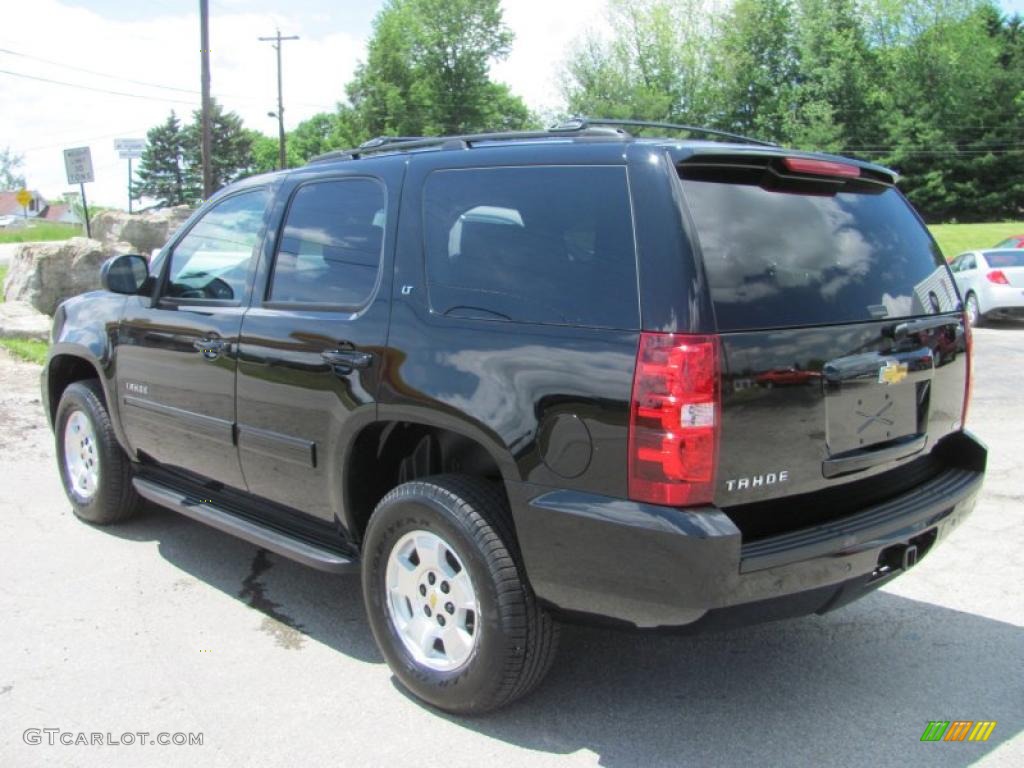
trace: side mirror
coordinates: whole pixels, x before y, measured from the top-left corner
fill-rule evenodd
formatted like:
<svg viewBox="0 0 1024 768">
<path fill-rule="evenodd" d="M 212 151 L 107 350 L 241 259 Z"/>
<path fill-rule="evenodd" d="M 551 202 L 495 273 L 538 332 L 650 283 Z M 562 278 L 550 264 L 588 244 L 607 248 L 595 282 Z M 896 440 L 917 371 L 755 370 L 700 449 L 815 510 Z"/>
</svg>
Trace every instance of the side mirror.
<svg viewBox="0 0 1024 768">
<path fill-rule="evenodd" d="M 125 254 L 112 257 L 106 260 L 101 267 L 100 274 L 101 285 L 106 290 L 119 294 L 136 295 L 146 283 L 149 277 L 149 268 L 147 260 L 142 255 L 132 254 Z"/>
</svg>

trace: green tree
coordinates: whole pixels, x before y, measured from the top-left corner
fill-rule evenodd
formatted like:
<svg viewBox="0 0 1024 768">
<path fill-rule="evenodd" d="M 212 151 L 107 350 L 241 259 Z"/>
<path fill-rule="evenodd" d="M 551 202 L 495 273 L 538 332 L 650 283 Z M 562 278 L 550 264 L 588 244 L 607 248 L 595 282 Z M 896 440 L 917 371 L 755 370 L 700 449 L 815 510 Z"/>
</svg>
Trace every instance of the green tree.
<svg viewBox="0 0 1024 768">
<path fill-rule="evenodd" d="M 562 88 L 569 114 L 703 124 L 713 123 L 717 100 L 717 85 L 711 77 L 712 51 L 717 41 L 715 3 L 708 0 L 614 0 L 609 8 L 609 25 L 615 32 L 609 41 L 595 35 L 585 37 L 571 52 L 563 67 Z"/>
<path fill-rule="evenodd" d="M 253 152 L 253 132 L 245 128 L 240 117 L 235 112 L 226 112 L 216 100 L 211 100 L 210 118 L 211 130 L 211 167 L 214 191 L 255 172 Z M 193 114 L 193 123 L 187 127 L 187 155 L 189 166 L 197 170 L 201 169 L 201 112 L 197 109 Z"/>
<path fill-rule="evenodd" d="M 422 135 L 472 132 L 494 128 L 517 128 L 529 123 L 528 109 L 506 87 L 490 80 L 490 65 L 507 57 L 513 37 L 503 20 L 498 0 L 389 0 L 375 18 L 366 58 L 346 90 L 354 112 L 346 123 L 358 139 L 382 135 Z"/>
<path fill-rule="evenodd" d="M 15 154 L 9 147 L 5 147 L 0 153 L 0 189 L 5 190 L 11 190 L 23 188 L 26 184 L 25 177 L 18 172 L 23 163 L 23 156 Z"/>
<path fill-rule="evenodd" d="M 793 4 L 788 0 L 736 0 L 725 18 L 714 67 L 723 100 L 722 121 L 729 129 L 740 133 L 776 141 L 786 140 L 792 121 L 791 114 L 796 102 L 799 67 L 799 54 L 795 31 Z"/>
<path fill-rule="evenodd" d="M 159 200 L 168 205 L 192 204 L 200 196 L 201 186 L 197 173 L 198 168 L 191 165 L 189 157 L 189 137 L 173 110 L 164 122 L 148 131 L 146 146 L 136 172 L 138 180 L 133 184 L 133 192 L 136 198 L 149 197 Z"/>
<path fill-rule="evenodd" d="M 876 57 L 870 47 L 856 0 L 799 0 L 795 18 L 797 69 L 793 107 L 784 130 L 784 138 L 795 146 L 808 149 L 849 152 L 855 148 L 877 146 L 879 139 L 880 121 L 875 84 L 879 74 Z"/>
</svg>

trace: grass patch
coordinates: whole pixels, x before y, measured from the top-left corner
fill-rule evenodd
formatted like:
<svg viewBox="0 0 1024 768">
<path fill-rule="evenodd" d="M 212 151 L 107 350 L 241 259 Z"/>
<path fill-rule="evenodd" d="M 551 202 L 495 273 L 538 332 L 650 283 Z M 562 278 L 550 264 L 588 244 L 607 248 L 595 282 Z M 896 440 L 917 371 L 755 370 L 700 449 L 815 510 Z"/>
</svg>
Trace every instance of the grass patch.
<svg viewBox="0 0 1024 768">
<path fill-rule="evenodd" d="M 0 265 L 0 303 L 4 302 L 4 294 L 3 285 L 7 275 L 8 267 L 5 265 Z"/>
<path fill-rule="evenodd" d="M 0 347 L 4 348 L 14 356 L 22 360 L 42 365 L 45 361 L 49 345 L 45 342 L 36 340 L 13 339 L 7 338 L 0 338 Z"/>
<path fill-rule="evenodd" d="M 961 224 L 949 224 L 933 225 L 928 228 L 938 242 L 947 259 L 952 259 L 964 251 L 989 248 L 1010 236 L 1024 233 L 1024 222 L 1001 222 L 995 223 Z"/>
<path fill-rule="evenodd" d="M 56 222 L 42 222 L 31 224 L 23 228 L 0 230 L 0 244 L 7 243 L 17 243 L 43 241 L 60 241 L 84 234 L 81 226 Z"/>
</svg>

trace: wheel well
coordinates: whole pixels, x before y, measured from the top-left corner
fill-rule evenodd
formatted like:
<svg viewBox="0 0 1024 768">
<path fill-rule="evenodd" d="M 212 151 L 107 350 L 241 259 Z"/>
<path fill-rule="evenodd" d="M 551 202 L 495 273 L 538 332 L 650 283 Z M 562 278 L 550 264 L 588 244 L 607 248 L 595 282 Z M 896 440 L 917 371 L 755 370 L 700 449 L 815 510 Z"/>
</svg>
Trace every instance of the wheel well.
<svg viewBox="0 0 1024 768">
<path fill-rule="evenodd" d="M 410 422 L 395 421 L 375 424 L 361 432 L 353 446 L 345 477 L 346 504 L 353 527 L 352 534 L 360 542 L 370 517 L 378 502 L 395 486 L 421 477 L 450 472 L 484 478 L 503 485 L 501 473 L 495 460 L 488 450 L 471 438 L 448 430 Z"/>
<path fill-rule="evenodd" d="M 99 374 L 95 367 L 85 359 L 71 355 L 58 355 L 50 360 L 48 370 L 48 405 L 51 421 L 56 418 L 56 413 L 62 394 L 67 387 L 74 382 L 89 379 L 100 379 Z"/>
</svg>

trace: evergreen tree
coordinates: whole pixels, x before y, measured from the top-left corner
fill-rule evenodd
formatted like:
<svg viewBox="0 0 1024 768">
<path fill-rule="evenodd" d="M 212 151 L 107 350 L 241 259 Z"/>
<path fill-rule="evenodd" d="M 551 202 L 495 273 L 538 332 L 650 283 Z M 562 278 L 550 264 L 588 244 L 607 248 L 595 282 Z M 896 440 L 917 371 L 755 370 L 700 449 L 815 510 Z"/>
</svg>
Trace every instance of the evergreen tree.
<svg viewBox="0 0 1024 768">
<path fill-rule="evenodd" d="M 215 191 L 232 182 L 250 175 L 256 171 L 253 153 L 253 133 L 245 128 L 240 117 L 235 112 L 226 112 L 216 100 L 211 100 L 210 118 L 211 132 L 211 166 L 213 185 Z M 193 123 L 186 129 L 187 137 L 186 152 L 190 167 L 195 168 L 201 175 L 201 111 L 195 110 Z"/>
<path fill-rule="evenodd" d="M 201 185 L 196 173 L 197 169 L 190 166 L 187 154 L 188 137 L 173 110 L 165 122 L 149 130 L 147 134 L 147 143 L 137 170 L 138 179 L 133 186 L 133 193 L 136 198 L 147 197 L 155 198 L 168 205 L 192 204 L 200 195 Z"/>
</svg>

